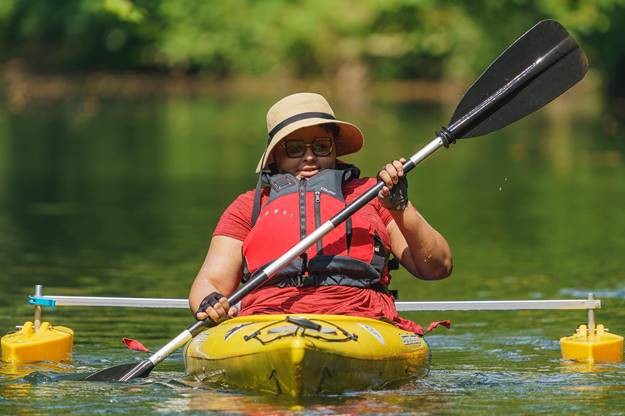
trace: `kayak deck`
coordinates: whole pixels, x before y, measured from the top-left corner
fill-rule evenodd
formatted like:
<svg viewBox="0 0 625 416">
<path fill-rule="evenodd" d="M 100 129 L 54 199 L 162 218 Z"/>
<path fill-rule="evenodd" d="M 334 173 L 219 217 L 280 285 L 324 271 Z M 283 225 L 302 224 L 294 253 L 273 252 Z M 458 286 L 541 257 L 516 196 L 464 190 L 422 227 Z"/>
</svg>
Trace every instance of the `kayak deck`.
<svg viewBox="0 0 625 416">
<path fill-rule="evenodd" d="M 382 321 L 359 317 L 331 315 L 300 314 L 296 315 L 264 315 L 237 317 L 201 333 L 188 343 L 184 351 L 186 372 L 204 382 L 218 384 L 238 389 L 259 391 L 296 396 L 379 388 L 394 382 L 427 374 L 430 356 L 430 350 L 426 342 L 419 336 Z"/>
</svg>

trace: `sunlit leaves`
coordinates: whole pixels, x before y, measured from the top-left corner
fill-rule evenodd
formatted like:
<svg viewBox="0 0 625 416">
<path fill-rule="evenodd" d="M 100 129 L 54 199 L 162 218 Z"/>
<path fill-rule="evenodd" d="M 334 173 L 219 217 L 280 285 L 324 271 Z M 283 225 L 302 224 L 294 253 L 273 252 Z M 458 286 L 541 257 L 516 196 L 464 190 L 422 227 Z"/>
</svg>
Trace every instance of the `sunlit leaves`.
<svg viewBox="0 0 625 416">
<path fill-rule="evenodd" d="M 602 71 L 615 76 L 625 53 L 620 46 L 625 30 L 625 0 L 580 1 L 576 0 L 478 0 L 467 2 L 452 2 L 441 0 L 246 0 L 208 1 L 168 0 L 67 0 L 59 3 L 45 0 L 14 1 L 0 1 L 0 51 L 6 56 L 43 64 L 54 70 L 123 68 L 128 69 L 156 68 L 176 72 L 200 72 L 209 76 L 226 77 L 269 75 L 334 78 L 347 67 L 356 67 L 370 79 L 472 78 L 510 42 L 538 21 L 547 18 L 557 19 L 580 40 L 591 58 L 600 52 L 606 65 Z"/>
</svg>

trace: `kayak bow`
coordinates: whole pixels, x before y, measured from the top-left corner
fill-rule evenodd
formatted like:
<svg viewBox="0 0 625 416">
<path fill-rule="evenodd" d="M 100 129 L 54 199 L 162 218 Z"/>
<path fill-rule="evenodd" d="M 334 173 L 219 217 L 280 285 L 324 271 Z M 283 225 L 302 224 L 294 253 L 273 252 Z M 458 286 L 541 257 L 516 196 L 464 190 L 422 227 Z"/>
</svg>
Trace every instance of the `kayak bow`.
<svg viewBox="0 0 625 416">
<path fill-rule="evenodd" d="M 422 337 L 382 321 L 361 317 L 329 315 L 299 314 L 295 315 L 263 315 L 238 317 L 206 330 L 195 337 L 186 347 L 184 352 L 186 372 L 201 382 L 251 391 L 261 391 L 295 397 L 325 393 L 340 393 L 351 390 L 374 389 L 427 374 L 430 357 L 430 348 Z"/>
</svg>

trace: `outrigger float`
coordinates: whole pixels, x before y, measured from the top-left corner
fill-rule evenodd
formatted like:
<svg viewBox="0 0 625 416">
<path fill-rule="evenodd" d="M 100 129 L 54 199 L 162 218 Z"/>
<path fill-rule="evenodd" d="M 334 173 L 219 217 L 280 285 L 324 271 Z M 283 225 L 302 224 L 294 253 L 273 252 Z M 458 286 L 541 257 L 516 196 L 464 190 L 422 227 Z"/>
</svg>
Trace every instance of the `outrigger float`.
<svg viewBox="0 0 625 416">
<path fill-rule="evenodd" d="M 388 323 L 361 317 L 298 314 L 294 315 L 265 315 L 237 317 L 201 332 L 186 344 L 184 351 L 186 374 L 206 383 L 224 385 L 240 389 L 280 393 L 295 397 L 305 395 L 377 388 L 426 374 L 429 369 L 431 350 L 423 337 L 400 329 Z M 14 333 L 2 337 L 2 360 L 15 364 L 39 362 L 70 362 L 72 354 L 73 333 L 71 329 L 42 322 L 42 307 L 66 306 L 164 308 L 188 309 L 188 301 L 183 299 L 96 297 L 43 295 L 42 286 L 36 285 L 35 295 L 29 296 L 29 303 L 35 306 L 35 322 L 27 322 Z M 590 363 L 621 362 L 623 357 L 623 337 L 610 333 L 603 325 L 595 323 L 595 309 L 601 308 L 601 301 L 589 294 L 588 299 L 485 301 L 399 302 L 395 305 L 399 311 L 508 311 L 531 310 L 587 310 L 588 323 L 580 325 L 575 334 L 560 339 L 562 360 Z"/>
</svg>

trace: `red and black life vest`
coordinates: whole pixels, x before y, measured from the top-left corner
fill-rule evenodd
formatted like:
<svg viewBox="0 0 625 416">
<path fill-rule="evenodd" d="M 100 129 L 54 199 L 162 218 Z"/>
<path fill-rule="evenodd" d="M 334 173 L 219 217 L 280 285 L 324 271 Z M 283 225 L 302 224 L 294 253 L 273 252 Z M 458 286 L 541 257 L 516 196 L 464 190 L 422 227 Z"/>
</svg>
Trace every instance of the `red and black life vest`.
<svg viewBox="0 0 625 416">
<path fill-rule="evenodd" d="M 350 166 L 343 170 L 325 169 L 308 179 L 298 179 L 291 174 L 265 175 L 270 188 L 268 201 L 259 209 L 254 209 L 258 214 L 253 227 L 243 243 L 244 271 L 244 282 L 254 273 L 282 255 L 318 227 L 346 206 L 342 186 L 349 181 L 358 178 L 359 172 L 357 168 Z M 357 212 L 338 226 L 274 276 L 268 284 L 283 286 L 318 286 L 341 285 L 384 290 L 387 283 L 386 279 L 389 255 L 373 225 L 362 215 Z"/>
</svg>

